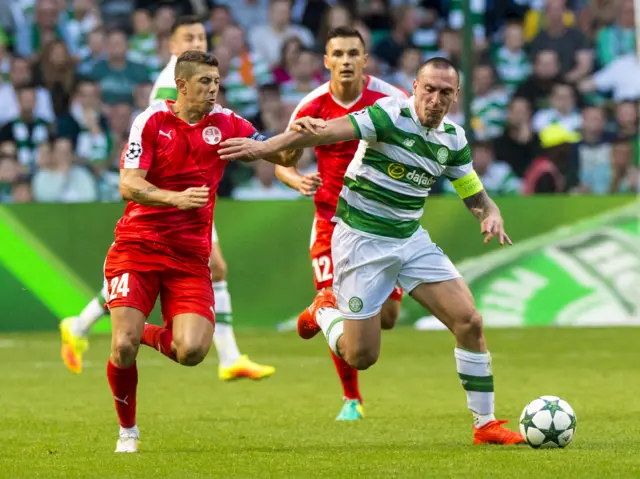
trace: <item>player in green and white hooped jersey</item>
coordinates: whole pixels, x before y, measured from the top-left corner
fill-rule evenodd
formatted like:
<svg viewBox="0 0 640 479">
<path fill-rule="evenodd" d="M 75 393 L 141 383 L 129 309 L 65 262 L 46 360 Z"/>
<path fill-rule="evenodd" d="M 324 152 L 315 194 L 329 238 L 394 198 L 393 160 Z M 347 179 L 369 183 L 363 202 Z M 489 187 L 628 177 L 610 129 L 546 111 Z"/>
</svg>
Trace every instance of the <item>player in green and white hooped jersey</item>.
<svg viewBox="0 0 640 479">
<path fill-rule="evenodd" d="M 231 302 L 226 280 L 227 267 L 220 248 L 216 231 L 214 226 L 212 233 L 212 248 L 210 260 L 211 275 L 215 297 L 216 329 L 214 336 L 214 342 L 219 358 L 218 376 L 223 380 L 231 380 L 241 378 L 259 379 L 269 376 L 276 371 L 273 367 L 255 363 L 246 356 L 241 354 L 237 345 L 232 325 Z M 160 74 L 153 88 L 150 99 L 150 103 L 166 100 L 174 100 L 178 97 L 174 74 L 177 58 L 186 51 L 193 50 L 207 52 L 207 40 L 205 27 L 196 16 L 183 16 L 178 19 L 172 28 L 170 43 L 172 57 Z M 62 359 L 71 371 L 78 373 L 82 372 L 82 354 L 88 348 L 87 335 L 92 325 L 108 312 L 104 307 L 108 293 L 105 286 L 100 294 L 89 303 L 78 317 L 67 318 L 60 323 L 62 338 Z"/>
<path fill-rule="evenodd" d="M 288 131 L 263 143 L 234 139 L 223 142 L 221 153 L 223 159 L 259 158 L 273 152 L 360 139 L 360 146 L 347 171 L 335 218 L 337 224 L 332 240 L 334 272 L 333 294 L 325 292 L 319 294 L 310 311 L 309 329 L 322 330 L 331 349 L 356 369 L 365 369 L 377 362 L 381 343 L 380 313 L 383 302 L 397 283 L 448 327 L 456 338 L 455 358 L 458 373 L 474 418 L 474 443 L 516 444 L 525 442 L 520 434 L 504 428 L 494 415 L 494 386 L 490 355 L 486 347 L 481 316 L 474 306 L 474 300 L 466 284 L 454 266 L 419 223 L 431 185 L 442 175 L 449 178 L 466 205 L 480 222 L 486 243 L 496 236 L 501 244 L 512 243 L 506 234 L 499 209 L 487 194 L 472 167 L 470 153 L 463 129 L 444 117 L 459 94 L 459 74 L 447 59 L 434 58 L 422 65 L 413 84 L 414 96 L 409 99 L 385 98 L 362 110 L 331 121 L 304 118 L 297 121 L 297 128 L 305 131 Z"/>
</svg>

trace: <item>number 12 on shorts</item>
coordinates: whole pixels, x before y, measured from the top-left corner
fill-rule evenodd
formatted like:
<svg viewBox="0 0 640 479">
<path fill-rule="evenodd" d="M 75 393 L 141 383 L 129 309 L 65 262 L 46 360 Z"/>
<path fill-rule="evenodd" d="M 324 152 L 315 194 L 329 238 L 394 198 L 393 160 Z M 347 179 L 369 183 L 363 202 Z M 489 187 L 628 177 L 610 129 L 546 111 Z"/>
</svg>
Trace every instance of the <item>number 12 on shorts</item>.
<svg viewBox="0 0 640 479">
<path fill-rule="evenodd" d="M 129 286 L 129 273 L 125 273 L 118 277 L 114 277 L 111 281 L 110 288 L 110 300 L 118 296 L 122 297 L 126 297 L 130 291 Z"/>
<path fill-rule="evenodd" d="M 325 255 L 317 258 L 313 258 L 312 263 L 317 282 L 324 282 L 332 279 L 333 275 L 331 272 L 331 258 Z"/>
</svg>

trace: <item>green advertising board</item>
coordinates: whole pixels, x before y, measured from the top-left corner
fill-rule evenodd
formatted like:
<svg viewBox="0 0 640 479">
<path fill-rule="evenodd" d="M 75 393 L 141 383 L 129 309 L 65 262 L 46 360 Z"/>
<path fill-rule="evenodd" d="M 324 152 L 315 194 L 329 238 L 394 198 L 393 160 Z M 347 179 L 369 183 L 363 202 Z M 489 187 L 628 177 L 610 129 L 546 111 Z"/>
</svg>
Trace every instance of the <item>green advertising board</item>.
<svg viewBox="0 0 640 479">
<path fill-rule="evenodd" d="M 535 236 L 505 252 L 493 253 L 464 261 L 458 266 L 474 293 L 478 309 L 482 312 L 487 326 L 593 326 L 640 325 L 640 245 L 639 202 L 564 226 L 550 233 Z M 416 318 L 420 313 L 411 307 L 417 329 L 440 328 L 435 318 L 427 316 Z"/>
<path fill-rule="evenodd" d="M 508 249 L 483 244 L 478 224 L 459 200 L 452 198 L 429 198 L 422 224 L 466 276 L 490 325 L 575 324 L 575 316 L 563 309 L 566 320 L 557 317 L 562 305 L 583 297 L 600 303 L 585 290 L 588 280 L 571 282 L 567 277 L 576 272 L 586 244 L 569 242 L 593 230 L 622 231 L 625 238 L 637 230 L 637 215 L 615 216 L 612 212 L 635 202 L 632 196 L 606 197 L 539 197 L 498 199 L 509 232 L 516 245 Z M 55 330 L 60 319 L 78 313 L 100 288 L 105 254 L 113 239 L 114 226 L 123 210 L 123 203 L 111 204 L 35 204 L 0 206 L 0 302 L 3 306 L 0 331 Z M 313 279 L 308 253 L 313 204 L 308 200 L 249 202 L 220 200 L 216 208 L 216 225 L 229 270 L 228 281 L 233 303 L 234 319 L 237 328 L 291 328 L 293 318 L 314 298 Z M 424 312 L 408 297 L 404 302 L 402 322 L 428 324 Z M 533 292 L 533 296 L 517 307 L 506 291 L 521 292 L 518 281 L 532 288 L 544 278 L 551 282 Z M 608 324 L 626 321 L 612 309 L 603 320 Z M 625 218 L 619 226 L 599 226 L 613 217 Z M 109 323 L 106 317 L 94 331 L 109 331 Z M 631 239 L 624 244 L 629 255 L 635 250 Z M 160 320 L 157 307 L 150 320 L 156 323 Z M 556 237 L 567 241 L 548 250 L 548 245 L 555 245 Z"/>
</svg>

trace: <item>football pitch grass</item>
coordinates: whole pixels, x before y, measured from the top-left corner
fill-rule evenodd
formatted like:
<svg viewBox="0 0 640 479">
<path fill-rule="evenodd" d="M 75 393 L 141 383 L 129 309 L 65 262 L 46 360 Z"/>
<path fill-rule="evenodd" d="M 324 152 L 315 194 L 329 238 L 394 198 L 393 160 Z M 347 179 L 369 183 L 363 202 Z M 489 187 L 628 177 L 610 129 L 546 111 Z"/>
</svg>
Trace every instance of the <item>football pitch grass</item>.
<svg viewBox="0 0 640 479">
<path fill-rule="evenodd" d="M 319 338 L 305 342 L 292 333 L 238 333 L 239 345 L 256 360 L 275 364 L 278 372 L 266 381 L 223 383 L 217 379 L 215 352 L 197 368 L 182 368 L 144 346 L 139 357 L 138 423 L 142 433 L 139 454 L 114 454 L 118 428 L 105 372 L 110 340 L 104 336 L 93 336 L 85 370 L 79 377 L 68 372 L 60 361 L 57 334 L 20 334 L 0 336 L 1 423 L 0 478 L 296 478 L 445 478 L 531 477 L 612 478 L 640 477 L 640 381 L 639 360 L 640 328 L 491 330 L 487 332 L 495 376 L 497 417 L 510 420 L 509 426 L 515 429 L 523 406 L 535 397 L 547 394 L 564 397 L 577 412 L 577 428 L 574 442 L 565 450 L 535 450 L 525 446 L 473 446 L 470 414 L 455 369 L 452 337 L 446 332 L 420 332 L 403 328 L 384 333 L 380 362 L 360 376 L 367 418 L 357 423 L 336 423 L 341 391 L 325 343 Z"/>
</svg>

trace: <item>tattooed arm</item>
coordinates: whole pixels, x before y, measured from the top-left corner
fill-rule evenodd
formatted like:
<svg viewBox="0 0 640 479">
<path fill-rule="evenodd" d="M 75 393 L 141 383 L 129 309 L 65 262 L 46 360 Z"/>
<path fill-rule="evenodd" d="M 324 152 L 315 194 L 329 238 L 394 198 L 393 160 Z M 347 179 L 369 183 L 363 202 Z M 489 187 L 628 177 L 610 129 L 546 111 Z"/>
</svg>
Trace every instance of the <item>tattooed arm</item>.
<svg viewBox="0 0 640 479">
<path fill-rule="evenodd" d="M 179 192 L 161 189 L 157 188 L 146 180 L 147 171 L 142 169 L 124 168 L 120 170 L 120 183 L 119 188 L 123 199 L 131 201 L 148 206 L 155 206 L 176 207 L 183 210 L 204 207 L 210 200 L 209 187 L 204 187 L 188 188 L 186 191 Z"/>
<path fill-rule="evenodd" d="M 484 244 L 488 243 L 494 236 L 498 238 L 499 244 L 503 245 L 505 242 L 511 246 L 512 243 L 504 228 L 504 222 L 501 216 L 500 210 L 484 189 L 476 193 L 463 199 L 464 203 L 470 211 L 481 223 L 481 233 L 485 235 Z"/>
<path fill-rule="evenodd" d="M 500 212 L 497 206 L 484 189 L 481 190 L 481 191 L 469 197 L 463 199 L 464 203 L 472 214 L 481 222 L 491 214 L 494 214 L 500 216 Z"/>
</svg>

